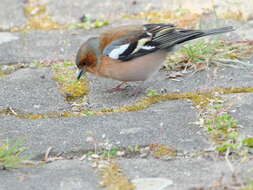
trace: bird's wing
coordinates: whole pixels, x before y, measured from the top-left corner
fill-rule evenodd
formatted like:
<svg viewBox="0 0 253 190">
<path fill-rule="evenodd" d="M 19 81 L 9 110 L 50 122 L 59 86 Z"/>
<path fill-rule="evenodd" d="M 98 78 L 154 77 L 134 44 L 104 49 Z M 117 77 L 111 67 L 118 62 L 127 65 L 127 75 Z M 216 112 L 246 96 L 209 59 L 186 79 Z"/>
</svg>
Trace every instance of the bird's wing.
<svg viewBox="0 0 253 190">
<path fill-rule="evenodd" d="M 102 51 L 104 56 L 108 56 L 113 59 L 117 59 L 122 61 L 126 61 L 136 57 L 142 56 L 153 52 L 159 49 L 164 49 L 172 47 L 176 44 L 181 43 L 194 36 L 202 34 L 202 31 L 198 30 L 193 30 L 177 28 L 171 24 L 146 24 L 138 28 L 138 30 L 131 30 L 126 32 L 120 36 L 115 36 L 114 40 L 112 40 L 108 43 L 104 47 Z"/>
</svg>

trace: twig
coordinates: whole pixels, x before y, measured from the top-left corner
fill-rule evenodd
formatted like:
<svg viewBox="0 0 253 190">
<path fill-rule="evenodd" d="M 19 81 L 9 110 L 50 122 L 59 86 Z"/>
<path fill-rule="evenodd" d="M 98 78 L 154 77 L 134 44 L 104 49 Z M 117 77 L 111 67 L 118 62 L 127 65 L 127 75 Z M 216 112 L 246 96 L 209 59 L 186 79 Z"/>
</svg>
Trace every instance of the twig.
<svg viewBox="0 0 253 190">
<path fill-rule="evenodd" d="M 18 114 L 12 109 L 14 108 L 9 107 L 9 109 L 13 114 L 17 116 Z"/>
<path fill-rule="evenodd" d="M 44 157 L 44 161 L 48 161 L 50 152 L 52 149 L 52 147 L 49 147 L 46 152 Z"/>
<path fill-rule="evenodd" d="M 230 152 L 230 147 L 228 147 L 226 152 L 225 159 L 232 173 L 234 173 L 234 168 L 228 157 Z"/>
<path fill-rule="evenodd" d="M 249 63 L 249 61 L 245 62 L 241 61 L 237 59 L 214 59 L 214 61 L 225 63 L 228 64 L 226 63 L 240 64 L 246 67 L 253 67 L 253 64 Z"/>
</svg>

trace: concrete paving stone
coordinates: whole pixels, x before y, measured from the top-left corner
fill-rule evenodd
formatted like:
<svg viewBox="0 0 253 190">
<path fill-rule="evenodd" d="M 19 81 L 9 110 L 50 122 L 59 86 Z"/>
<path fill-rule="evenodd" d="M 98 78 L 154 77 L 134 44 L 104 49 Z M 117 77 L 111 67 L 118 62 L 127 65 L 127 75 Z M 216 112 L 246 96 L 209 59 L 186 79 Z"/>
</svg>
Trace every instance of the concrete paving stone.
<svg viewBox="0 0 253 190">
<path fill-rule="evenodd" d="M 0 78 L 0 87 L 1 85 L 0 92 L 1 96 L 0 97 L 0 109 L 9 107 L 16 108 L 20 109 L 27 112 L 41 113 L 49 111 L 57 111 L 64 110 L 69 108 L 68 104 L 61 95 L 57 88 L 56 82 L 52 80 L 52 74 L 49 68 L 24 68 L 26 69 L 21 69 L 9 75 L 3 76 L 5 77 Z"/>
<path fill-rule="evenodd" d="M 93 169 L 89 165 L 86 161 L 70 160 L 62 160 L 58 161 L 55 161 L 51 163 L 40 166 L 15 169 L 4 171 L 0 171 L 0 190 L 19 190 L 20 188 L 23 190 L 85 190 L 100 190 L 98 178 L 95 174 Z"/>
<path fill-rule="evenodd" d="M 23 7 L 24 1 L 20 0 L 10 0 L 12 1 L 6 0 L 1 0 L 0 7 L 0 29 L 7 29 L 14 26 L 20 26 L 25 24 L 26 20 L 25 15 L 24 17 Z"/>
<path fill-rule="evenodd" d="M 18 33 L 10 33 L 13 35 L 19 40 L 13 40 L 8 42 L 0 43 L 0 64 L 8 64 L 37 61 L 42 60 L 70 59 L 74 59 L 78 49 L 83 42 L 95 32 L 92 30 L 89 31 L 85 30 L 75 30 L 77 31 L 69 30 L 64 31 L 62 30 L 55 30 L 51 31 L 30 31 Z M 0 36 L 0 42 L 1 38 L 5 38 Z"/>
<path fill-rule="evenodd" d="M 191 188 L 209 187 L 213 185 L 215 181 L 224 175 L 224 182 L 229 184 L 232 180 L 232 173 L 225 161 L 217 160 L 212 161 L 204 159 L 189 159 L 185 158 L 183 159 L 179 159 L 167 161 L 164 161 L 156 159 L 119 159 L 118 163 L 122 170 L 130 179 L 149 178 L 164 178 L 172 181 L 174 183 L 163 190 L 171 189 L 169 190 L 188 190 Z M 243 162 L 242 164 L 239 160 L 232 163 L 237 174 L 247 180 L 253 177 L 252 168 L 253 170 L 253 161 Z"/>
<path fill-rule="evenodd" d="M 177 100 L 154 105 L 147 109 L 135 112 L 116 113 L 96 116 L 77 117 L 49 119 L 31 120 L 19 119 L 9 116 L 0 116 L 1 123 L 0 131 L 4 137 L 12 139 L 21 138 L 26 139 L 27 153 L 30 153 L 34 156 L 45 152 L 49 146 L 53 147 L 55 152 L 67 152 L 94 149 L 94 143 L 85 141 L 89 137 L 93 137 L 99 142 L 106 142 L 107 138 L 111 144 L 115 146 L 125 147 L 129 145 L 146 145 L 155 143 L 168 145 L 178 149 L 188 151 L 201 150 L 211 146 L 200 128 L 192 123 L 196 121 L 196 113 L 192 109 L 190 104 L 182 100 Z M 102 139 L 105 134 L 106 139 Z"/>
<path fill-rule="evenodd" d="M 238 122 L 238 123 L 241 127 L 239 128 L 241 132 L 241 134 L 245 137 L 249 136 L 253 137 L 253 93 L 243 93 L 239 94 L 233 94 L 225 96 L 228 100 L 228 104 L 232 104 L 232 109 L 231 107 L 230 112 L 233 116 Z"/>
<path fill-rule="evenodd" d="M 80 21 L 80 18 L 85 15 L 90 17 L 94 19 L 95 18 L 102 18 L 114 20 L 122 17 L 122 15 L 127 15 L 149 10 L 166 10 L 174 8 L 179 6 L 178 3 L 172 0 L 160 0 L 158 4 L 156 0 L 125 0 L 121 1 L 109 0 L 102 1 L 98 0 L 91 1 L 73 0 L 75 1 L 61 0 L 56 1 L 50 0 L 42 0 L 47 6 L 49 13 L 52 17 L 54 19 L 61 23 L 73 22 Z"/>
</svg>

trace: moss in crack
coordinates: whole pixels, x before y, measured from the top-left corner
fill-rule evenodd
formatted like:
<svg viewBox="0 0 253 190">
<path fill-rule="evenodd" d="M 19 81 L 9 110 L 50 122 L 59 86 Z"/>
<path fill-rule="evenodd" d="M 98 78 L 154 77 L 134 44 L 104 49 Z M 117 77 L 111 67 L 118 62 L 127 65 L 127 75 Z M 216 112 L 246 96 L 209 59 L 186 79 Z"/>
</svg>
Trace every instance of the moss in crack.
<svg viewBox="0 0 253 190">
<path fill-rule="evenodd" d="M 100 183 L 102 187 L 104 187 L 109 190 L 134 190 L 135 188 L 134 184 L 131 183 L 128 179 L 122 172 L 119 166 L 117 165 L 111 160 L 112 161 L 108 161 L 107 164 L 103 164 L 103 166 L 100 165 L 99 169 L 101 178 L 101 182 Z"/>
<path fill-rule="evenodd" d="M 83 113 L 76 112 L 70 111 L 56 112 L 38 113 L 32 113 L 24 112 L 20 110 L 11 108 L 10 107 L 5 109 L 0 110 L 0 115 L 7 115 L 14 116 L 18 118 L 25 119 L 35 120 L 40 119 L 51 118 L 55 118 L 68 117 L 84 115 Z"/>
<path fill-rule="evenodd" d="M 88 94 L 89 89 L 88 80 L 84 77 L 79 80 L 76 79 L 75 68 L 74 64 L 73 64 L 69 61 L 62 61 L 64 62 L 53 63 L 52 67 L 54 74 L 54 78 L 57 82 L 60 89 L 63 95 L 66 99 L 68 101 L 76 100 L 81 98 Z"/>
<path fill-rule="evenodd" d="M 152 96 L 140 98 L 137 102 L 131 105 L 126 105 L 126 106 L 106 108 L 96 111 L 82 109 L 78 111 L 51 112 L 41 114 L 31 113 L 27 113 L 16 109 L 8 108 L 0 110 L 0 115 L 11 115 L 19 118 L 32 119 L 52 118 L 65 117 L 78 116 L 99 115 L 107 113 L 120 112 L 127 112 L 143 110 L 153 104 L 164 101 L 180 99 L 190 99 L 197 108 L 202 109 L 206 109 L 211 102 L 218 101 L 221 99 L 216 93 L 222 94 L 241 93 L 253 92 L 253 87 L 230 87 L 228 88 L 215 88 L 208 91 L 199 91 L 201 90 L 191 92 L 179 93 L 172 93 L 160 94 Z M 69 68 L 64 67 L 58 67 L 63 71 L 56 74 L 58 78 L 60 87 L 72 82 L 76 82 L 76 79 L 73 79 L 73 75 L 74 71 Z M 64 96 L 67 98 L 70 97 L 74 99 L 83 96 L 87 94 L 87 90 L 86 81 L 82 81 L 85 83 L 78 83 L 77 85 L 81 85 L 80 89 L 83 89 L 80 94 L 79 89 L 77 94 L 74 90 L 74 96 L 72 91 L 63 91 L 63 93 L 70 93 Z M 65 76 L 65 72 L 72 72 L 69 77 L 67 73 Z M 64 83 L 66 79 L 67 83 Z M 83 84 L 86 87 L 82 87 Z M 57 71 L 58 65 L 56 69 Z"/>
<path fill-rule="evenodd" d="M 6 76 L 5 75 L 5 74 L 2 70 L 1 72 L 1 67 L 0 69 L 0 77 Z"/>
<path fill-rule="evenodd" d="M 173 148 L 166 145 L 158 145 L 154 147 L 153 145 L 152 156 L 154 156 L 156 158 L 167 158 L 165 159 L 177 156 L 177 150 Z"/>
<path fill-rule="evenodd" d="M 60 24 L 53 20 L 47 13 L 46 5 L 44 4 L 39 3 L 39 1 L 35 0 L 36 1 L 30 0 L 28 0 L 25 5 L 23 11 L 24 9 L 24 13 L 27 18 L 27 22 L 26 25 L 18 27 L 13 27 L 9 30 L 13 32 L 30 30 L 37 29 L 43 30 L 56 29 L 61 29 L 66 28 L 67 25 L 65 24 Z"/>
</svg>

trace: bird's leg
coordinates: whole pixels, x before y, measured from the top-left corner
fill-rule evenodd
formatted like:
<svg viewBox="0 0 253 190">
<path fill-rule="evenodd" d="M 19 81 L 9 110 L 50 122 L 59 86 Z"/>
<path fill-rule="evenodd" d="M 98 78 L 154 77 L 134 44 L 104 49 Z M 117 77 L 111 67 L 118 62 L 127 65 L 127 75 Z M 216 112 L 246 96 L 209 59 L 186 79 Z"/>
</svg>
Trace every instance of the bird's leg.
<svg viewBox="0 0 253 190">
<path fill-rule="evenodd" d="M 113 88 L 105 90 L 108 92 L 112 92 L 124 90 L 126 89 L 126 87 L 122 88 L 120 87 L 124 84 L 128 82 L 123 81 L 125 82 L 120 83 L 120 84 Z"/>
<path fill-rule="evenodd" d="M 142 91 L 143 93 L 144 88 L 140 87 L 136 87 L 130 95 L 132 97 L 137 97 Z"/>
<path fill-rule="evenodd" d="M 146 82 L 148 81 L 141 81 L 139 85 L 138 83 L 138 85 L 134 90 L 133 88 L 132 94 L 131 92 L 129 96 L 130 96 L 133 97 L 131 96 L 137 97 L 139 94 L 144 93 L 145 93 L 146 88 L 147 90 Z"/>
</svg>

